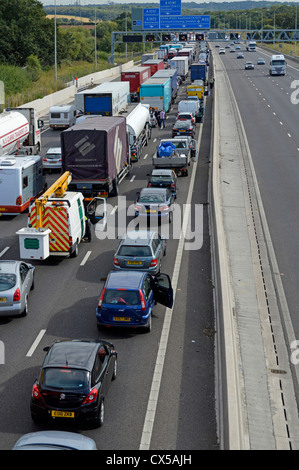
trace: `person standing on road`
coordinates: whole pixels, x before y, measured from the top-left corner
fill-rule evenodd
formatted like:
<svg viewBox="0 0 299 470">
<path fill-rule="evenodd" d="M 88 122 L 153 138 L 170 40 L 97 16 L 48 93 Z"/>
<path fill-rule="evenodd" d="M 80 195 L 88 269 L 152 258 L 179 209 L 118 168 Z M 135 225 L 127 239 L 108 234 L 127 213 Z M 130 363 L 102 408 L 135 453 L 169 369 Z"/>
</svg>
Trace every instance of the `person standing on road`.
<svg viewBox="0 0 299 470">
<path fill-rule="evenodd" d="M 165 128 L 165 113 L 163 109 L 160 112 L 160 119 L 161 125 L 161 129 L 164 128 Z"/>
<path fill-rule="evenodd" d="M 210 88 L 212 91 L 214 84 L 215 80 L 213 76 L 212 76 L 210 80 Z"/>
</svg>

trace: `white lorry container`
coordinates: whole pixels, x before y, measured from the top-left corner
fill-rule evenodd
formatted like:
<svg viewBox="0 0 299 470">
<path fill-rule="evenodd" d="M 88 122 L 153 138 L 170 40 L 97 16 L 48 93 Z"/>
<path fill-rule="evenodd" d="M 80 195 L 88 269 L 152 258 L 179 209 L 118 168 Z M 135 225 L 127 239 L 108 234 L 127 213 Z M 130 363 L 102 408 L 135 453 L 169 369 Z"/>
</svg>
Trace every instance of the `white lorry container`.
<svg viewBox="0 0 299 470">
<path fill-rule="evenodd" d="M 17 153 L 22 154 L 39 154 L 41 147 L 41 130 L 43 127 L 43 120 L 38 119 L 36 111 L 32 108 L 7 108 L 0 116 L 0 156 L 13 154 Z"/>
<path fill-rule="evenodd" d="M 127 107 L 130 100 L 130 83 L 126 81 L 121 81 L 119 82 L 105 82 L 98 86 L 92 89 L 83 90 L 83 91 L 75 94 L 75 105 L 78 111 L 79 110 L 84 114 L 93 115 L 112 116 L 116 116 L 122 113 Z"/>
<path fill-rule="evenodd" d="M 40 196 L 43 192 L 45 188 L 45 178 L 43 172 L 41 156 L 35 156 L 6 156 L 0 158 L 0 214 L 11 215 L 15 215 L 24 212 L 35 198 Z"/>
<path fill-rule="evenodd" d="M 76 124 L 76 116 L 77 114 L 75 105 L 65 105 L 63 106 L 52 106 L 49 111 L 49 123 L 50 127 L 54 129 L 61 128 L 67 128 L 72 126 Z"/>
<path fill-rule="evenodd" d="M 170 60 L 170 68 L 178 70 L 177 71 L 177 75 L 181 77 L 183 81 L 185 81 L 188 75 L 189 67 L 188 57 L 186 56 L 177 56 Z"/>
<path fill-rule="evenodd" d="M 126 119 L 127 133 L 129 142 L 131 157 L 131 161 L 138 161 L 140 158 L 143 146 L 148 144 L 148 141 L 151 137 L 150 114 L 149 109 L 149 105 L 139 103 L 127 117 Z"/>
<path fill-rule="evenodd" d="M 253 52 L 251 51 L 256 51 L 256 42 L 254 41 L 249 41 L 249 42 L 246 47 L 247 51 Z"/>
</svg>

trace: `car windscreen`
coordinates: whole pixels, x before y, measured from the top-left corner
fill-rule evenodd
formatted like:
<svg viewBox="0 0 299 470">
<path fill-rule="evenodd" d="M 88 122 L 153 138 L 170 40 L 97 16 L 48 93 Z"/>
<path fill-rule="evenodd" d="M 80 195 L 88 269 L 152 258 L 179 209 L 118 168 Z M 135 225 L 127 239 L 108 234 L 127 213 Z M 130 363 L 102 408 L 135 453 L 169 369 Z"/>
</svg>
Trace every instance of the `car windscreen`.
<svg viewBox="0 0 299 470">
<path fill-rule="evenodd" d="M 119 249 L 117 255 L 121 256 L 136 257 L 151 257 L 152 255 L 150 247 L 148 246 L 137 245 L 137 246 L 126 245 L 122 245 Z"/>
<path fill-rule="evenodd" d="M 46 387 L 60 390 L 83 390 L 87 388 L 89 384 L 89 372 L 85 370 L 72 368 L 68 367 L 53 367 L 43 369 L 41 381 L 42 385 Z M 67 363 L 67 354 L 65 360 Z"/>
<path fill-rule="evenodd" d="M 140 295 L 138 291 L 127 290 L 123 289 L 106 289 L 104 295 L 103 300 L 103 304 L 122 305 L 140 305 L 141 303 L 140 299 Z"/>
<path fill-rule="evenodd" d="M 280 66 L 285 65 L 285 61 L 283 60 L 272 60 L 272 65 L 276 66 Z"/>
<path fill-rule="evenodd" d="M 16 283 L 16 275 L 14 274 L 0 274 L 0 292 L 8 290 L 14 287 Z"/>
</svg>

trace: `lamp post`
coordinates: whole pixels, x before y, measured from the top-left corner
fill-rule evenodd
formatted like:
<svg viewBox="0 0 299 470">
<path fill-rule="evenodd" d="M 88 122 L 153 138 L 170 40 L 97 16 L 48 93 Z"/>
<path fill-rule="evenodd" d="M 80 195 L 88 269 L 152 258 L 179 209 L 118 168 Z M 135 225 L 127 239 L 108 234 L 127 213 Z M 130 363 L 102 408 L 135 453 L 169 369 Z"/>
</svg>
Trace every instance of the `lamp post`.
<svg viewBox="0 0 299 470">
<path fill-rule="evenodd" d="M 97 69 L 97 45 L 96 41 L 97 37 L 96 32 L 96 6 L 95 9 L 95 29 L 94 38 L 95 54 L 95 72 Z"/>
<path fill-rule="evenodd" d="M 56 0 L 55 0 L 54 11 L 54 62 L 55 76 L 55 80 L 57 80 L 57 36 L 56 31 L 57 27 L 56 16 Z"/>
</svg>

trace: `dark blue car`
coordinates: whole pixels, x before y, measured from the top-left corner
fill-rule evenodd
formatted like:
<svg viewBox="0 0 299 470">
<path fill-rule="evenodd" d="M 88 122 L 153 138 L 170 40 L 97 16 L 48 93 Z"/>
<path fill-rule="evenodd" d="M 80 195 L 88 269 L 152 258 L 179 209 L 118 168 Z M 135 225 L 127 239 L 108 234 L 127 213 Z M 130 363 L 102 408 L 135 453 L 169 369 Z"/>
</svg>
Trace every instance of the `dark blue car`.
<svg viewBox="0 0 299 470">
<path fill-rule="evenodd" d="M 169 275 L 160 273 L 153 276 L 146 272 L 121 270 L 123 271 L 111 271 L 108 276 L 99 300 L 96 314 L 98 327 L 109 326 L 142 328 L 147 331 L 151 331 L 151 315 L 152 309 L 155 303 L 159 303 L 167 307 L 172 308 L 173 302 L 173 292 Z"/>
</svg>

